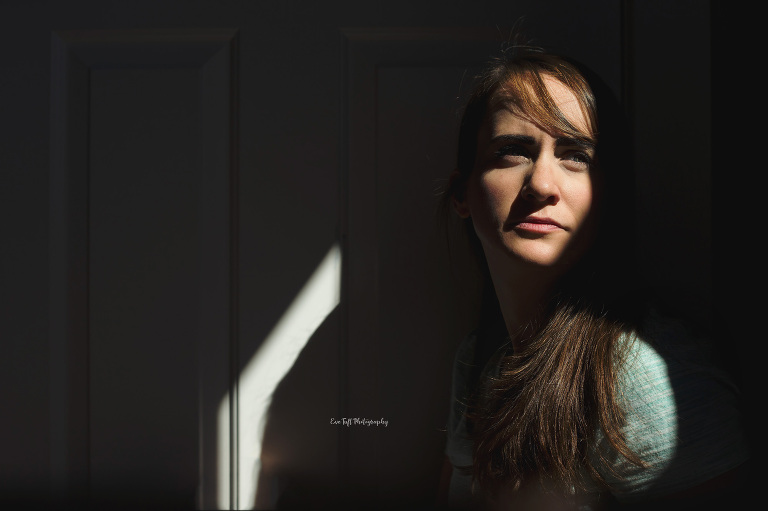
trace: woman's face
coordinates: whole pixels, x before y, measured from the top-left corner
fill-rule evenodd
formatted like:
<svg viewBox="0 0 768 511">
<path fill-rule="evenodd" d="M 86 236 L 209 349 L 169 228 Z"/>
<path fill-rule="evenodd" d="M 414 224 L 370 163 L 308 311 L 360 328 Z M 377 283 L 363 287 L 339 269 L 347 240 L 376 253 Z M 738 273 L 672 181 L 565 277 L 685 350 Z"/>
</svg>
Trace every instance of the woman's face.
<svg viewBox="0 0 768 511">
<path fill-rule="evenodd" d="M 593 175 L 591 163 L 595 156 L 594 147 L 577 140 L 544 131 L 539 125 L 520 115 L 508 103 L 491 101 L 492 108 L 479 132 L 475 167 L 467 183 L 465 200 L 455 203 L 460 216 L 471 218 L 489 263 L 495 260 L 505 261 L 510 259 L 545 267 L 568 266 L 584 252 L 593 237 Z M 585 133 L 591 133 L 590 128 L 576 97 L 565 85 L 551 77 L 544 76 L 544 83 L 560 110 L 576 128 Z"/>
</svg>

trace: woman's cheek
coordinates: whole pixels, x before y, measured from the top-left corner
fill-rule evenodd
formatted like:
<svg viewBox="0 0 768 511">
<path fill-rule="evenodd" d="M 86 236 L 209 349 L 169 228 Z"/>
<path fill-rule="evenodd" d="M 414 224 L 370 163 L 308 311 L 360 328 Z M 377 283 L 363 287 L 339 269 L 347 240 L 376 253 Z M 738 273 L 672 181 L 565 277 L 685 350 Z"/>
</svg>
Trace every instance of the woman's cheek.
<svg viewBox="0 0 768 511">
<path fill-rule="evenodd" d="M 514 184 L 512 179 L 505 175 L 505 173 L 497 170 L 492 170 L 484 173 L 480 180 L 480 189 L 485 201 L 489 204 L 493 204 L 507 201 Z"/>
<path fill-rule="evenodd" d="M 500 232 L 507 219 L 514 197 L 513 186 L 501 176 L 491 171 L 486 173 L 476 181 L 470 204 L 472 220 L 476 232 L 481 239 L 487 241 L 498 238 Z"/>
</svg>

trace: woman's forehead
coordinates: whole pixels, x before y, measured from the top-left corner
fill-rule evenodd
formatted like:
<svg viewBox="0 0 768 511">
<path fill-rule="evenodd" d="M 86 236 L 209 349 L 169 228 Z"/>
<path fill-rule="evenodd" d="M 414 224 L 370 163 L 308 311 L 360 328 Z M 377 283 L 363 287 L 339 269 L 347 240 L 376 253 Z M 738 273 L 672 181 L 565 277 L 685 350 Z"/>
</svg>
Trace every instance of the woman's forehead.
<svg viewBox="0 0 768 511">
<path fill-rule="evenodd" d="M 491 139 L 500 135 L 513 133 L 516 134 L 534 134 L 537 130 L 542 131 L 547 131 L 540 123 L 528 116 L 522 113 L 515 106 L 504 107 L 500 106 L 490 112 L 484 125 L 481 129 L 480 136 Z"/>
<path fill-rule="evenodd" d="M 499 88 L 490 98 L 488 115 L 487 120 L 493 123 L 503 120 L 512 115 L 541 127 L 543 119 L 537 119 L 536 111 L 524 111 L 520 105 L 521 99 L 525 98 L 529 101 L 537 103 L 539 111 L 549 110 L 537 96 L 532 85 L 528 84 L 529 89 L 521 94 L 510 91 L 511 83 Z M 542 81 L 556 109 L 569 121 L 571 125 L 579 131 L 586 134 L 592 134 L 593 130 L 577 95 L 566 85 L 551 75 L 541 74 Z M 555 117 L 559 117 L 556 112 L 552 112 Z"/>
<path fill-rule="evenodd" d="M 574 126 L 581 131 L 587 132 L 591 131 L 589 128 L 589 123 L 582 107 L 581 103 L 574 92 L 568 87 L 558 80 L 545 74 L 542 78 L 550 95 L 559 109 Z"/>
</svg>

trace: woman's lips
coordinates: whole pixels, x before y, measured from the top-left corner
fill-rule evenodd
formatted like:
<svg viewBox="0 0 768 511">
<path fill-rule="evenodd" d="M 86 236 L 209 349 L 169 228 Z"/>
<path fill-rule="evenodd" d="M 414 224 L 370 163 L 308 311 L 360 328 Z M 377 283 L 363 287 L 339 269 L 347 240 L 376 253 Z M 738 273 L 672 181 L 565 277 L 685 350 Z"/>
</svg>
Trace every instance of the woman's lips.
<svg viewBox="0 0 768 511">
<path fill-rule="evenodd" d="M 562 226 L 553 220 L 545 217 L 527 217 L 513 224 L 513 228 L 519 230 L 523 230 L 531 232 L 538 232 L 543 233 L 552 232 L 560 230 L 564 230 Z"/>
</svg>

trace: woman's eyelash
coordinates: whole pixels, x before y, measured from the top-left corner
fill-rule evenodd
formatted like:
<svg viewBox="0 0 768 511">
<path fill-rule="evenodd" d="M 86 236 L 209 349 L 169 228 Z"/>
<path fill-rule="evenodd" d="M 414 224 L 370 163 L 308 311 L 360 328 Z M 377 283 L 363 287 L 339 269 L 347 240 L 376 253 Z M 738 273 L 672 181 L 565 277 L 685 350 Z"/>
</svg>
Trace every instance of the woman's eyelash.
<svg viewBox="0 0 768 511">
<path fill-rule="evenodd" d="M 592 158 L 588 154 L 581 152 L 575 152 L 568 156 L 568 158 L 589 165 L 591 165 L 593 162 Z"/>
<path fill-rule="evenodd" d="M 518 156 L 529 157 L 528 151 L 524 147 L 512 144 L 514 145 L 507 145 L 500 148 L 493 153 L 495 158 L 502 158 L 506 156 Z M 588 155 L 586 152 L 576 151 L 567 155 L 563 158 L 587 165 L 591 166 L 593 163 L 593 158 Z"/>
<path fill-rule="evenodd" d="M 498 158 L 511 155 L 516 156 L 527 156 L 527 151 L 522 147 L 518 145 L 507 145 L 500 148 L 494 152 L 494 156 Z"/>
</svg>

